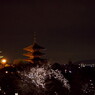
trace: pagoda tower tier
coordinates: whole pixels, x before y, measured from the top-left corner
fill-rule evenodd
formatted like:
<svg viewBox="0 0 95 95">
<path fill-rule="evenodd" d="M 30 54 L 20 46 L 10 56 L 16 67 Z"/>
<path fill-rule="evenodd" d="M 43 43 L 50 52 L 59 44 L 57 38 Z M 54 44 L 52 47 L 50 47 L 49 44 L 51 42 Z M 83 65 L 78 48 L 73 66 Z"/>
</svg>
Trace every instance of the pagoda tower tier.
<svg viewBox="0 0 95 95">
<path fill-rule="evenodd" d="M 36 43 L 32 43 L 34 44 L 27 47 L 23 49 L 30 52 L 34 51 L 32 52 L 37 51 L 42 49 L 46 49 L 40 46 Z"/>
<path fill-rule="evenodd" d="M 46 62 L 46 59 L 44 59 L 41 57 L 45 54 L 40 51 L 46 49 L 42 47 L 36 43 L 32 43 L 34 44 L 27 47 L 23 49 L 28 52 L 24 54 L 23 55 L 29 58 L 25 59 L 25 61 L 35 64 L 42 64 Z"/>
<path fill-rule="evenodd" d="M 38 57 L 39 55 L 39 57 L 45 54 L 43 53 L 42 53 L 39 51 L 33 51 L 35 52 L 30 52 L 23 54 L 24 56 L 31 57 Z"/>
</svg>

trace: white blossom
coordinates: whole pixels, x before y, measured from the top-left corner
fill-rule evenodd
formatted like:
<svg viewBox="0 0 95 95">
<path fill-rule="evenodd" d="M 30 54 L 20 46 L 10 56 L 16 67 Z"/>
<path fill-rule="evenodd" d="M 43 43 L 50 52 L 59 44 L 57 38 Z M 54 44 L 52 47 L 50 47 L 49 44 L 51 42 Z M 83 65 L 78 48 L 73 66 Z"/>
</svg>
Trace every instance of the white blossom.
<svg viewBox="0 0 95 95">
<path fill-rule="evenodd" d="M 24 71 L 20 73 L 21 75 L 22 80 L 27 82 L 31 82 L 37 86 L 38 87 L 46 88 L 45 87 L 45 81 L 47 78 L 51 79 L 52 77 L 60 81 L 63 85 L 63 87 L 67 87 L 65 88 L 70 89 L 70 85 L 68 84 L 68 80 L 63 76 L 64 75 L 60 73 L 62 72 L 57 69 L 55 70 L 51 69 L 51 66 L 49 65 L 45 66 L 41 66 L 41 67 L 36 66 L 38 67 L 32 67 L 29 72 Z"/>
</svg>

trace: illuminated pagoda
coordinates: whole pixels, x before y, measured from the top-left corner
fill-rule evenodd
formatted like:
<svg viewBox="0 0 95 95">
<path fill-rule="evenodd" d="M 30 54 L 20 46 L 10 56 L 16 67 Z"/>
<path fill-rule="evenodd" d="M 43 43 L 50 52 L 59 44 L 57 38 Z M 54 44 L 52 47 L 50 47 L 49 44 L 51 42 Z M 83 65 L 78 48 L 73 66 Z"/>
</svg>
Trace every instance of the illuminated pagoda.
<svg viewBox="0 0 95 95">
<path fill-rule="evenodd" d="M 35 41 L 36 38 L 34 36 L 34 40 L 33 45 L 31 45 L 23 49 L 28 52 L 24 54 L 23 55 L 29 58 L 25 59 L 25 61 L 29 62 L 35 65 L 38 65 L 36 64 L 40 65 L 46 63 L 46 59 L 44 59 L 41 57 L 45 54 L 40 51 L 46 49 L 37 44 L 36 39 Z"/>
</svg>

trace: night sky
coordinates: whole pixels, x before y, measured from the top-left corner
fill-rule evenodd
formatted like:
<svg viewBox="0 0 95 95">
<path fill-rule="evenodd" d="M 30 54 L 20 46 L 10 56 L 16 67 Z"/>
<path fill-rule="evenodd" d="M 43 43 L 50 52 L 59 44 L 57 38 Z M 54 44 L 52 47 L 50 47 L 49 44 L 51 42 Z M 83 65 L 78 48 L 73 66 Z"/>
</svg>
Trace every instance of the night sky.
<svg viewBox="0 0 95 95">
<path fill-rule="evenodd" d="M 37 41 L 40 45 L 45 47 L 46 49 L 46 56 L 49 60 L 54 62 L 65 63 L 69 61 L 70 60 L 75 61 L 84 60 L 95 59 L 95 2 L 91 0 L 30 0 L 32 1 L 26 0 L 27 1 L 21 0 L 0 0 L 0 49 L 5 57 L 9 59 L 9 61 L 11 61 L 15 59 L 18 59 L 23 58 L 23 52 L 24 54 L 23 48 L 33 43 L 33 32 L 36 32 L 37 36 Z"/>
</svg>

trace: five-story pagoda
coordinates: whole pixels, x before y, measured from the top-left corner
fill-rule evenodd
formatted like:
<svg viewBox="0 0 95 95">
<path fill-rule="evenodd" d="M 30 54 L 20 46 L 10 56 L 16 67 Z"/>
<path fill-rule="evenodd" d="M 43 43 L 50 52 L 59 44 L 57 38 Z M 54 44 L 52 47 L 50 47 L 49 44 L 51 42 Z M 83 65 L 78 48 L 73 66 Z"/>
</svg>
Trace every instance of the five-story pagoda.
<svg viewBox="0 0 95 95">
<path fill-rule="evenodd" d="M 29 62 L 35 65 L 40 65 L 46 63 L 47 60 L 42 58 L 42 56 L 45 54 L 40 51 L 46 49 L 37 44 L 36 40 L 35 42 L 35 38 L 34 36 L 34 40 L 33 44 L 23 49 L 28 52 L 22 55 L 29 57 L 28 58 L 24 60 L 28 62 Z"/>
</svg>

